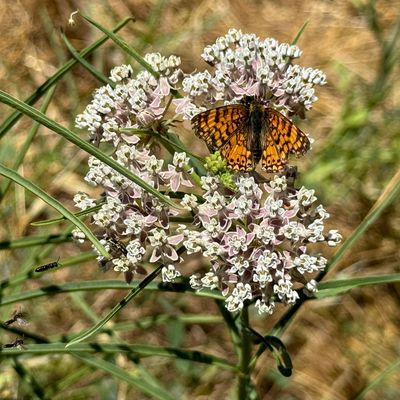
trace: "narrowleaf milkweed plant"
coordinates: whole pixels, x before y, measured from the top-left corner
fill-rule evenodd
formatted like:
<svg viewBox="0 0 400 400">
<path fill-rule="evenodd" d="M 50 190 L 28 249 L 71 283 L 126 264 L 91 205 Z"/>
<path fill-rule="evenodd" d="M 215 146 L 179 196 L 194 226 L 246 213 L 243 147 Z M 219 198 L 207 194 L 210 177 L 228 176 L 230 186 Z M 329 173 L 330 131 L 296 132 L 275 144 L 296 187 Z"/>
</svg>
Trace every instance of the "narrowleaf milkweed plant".
<svg viewBox="0 0 400 400">
<path fill-rule="evenodd" d="M 253 97 L 289 116 L 296 115 L 303 117 L 316 100 L 315 87 L 326 82 L 322 71 L 293 63 L 302 53 L 297 46 L 279 42 L 274 39 L 261 39 L 254 35 L 233 29 L 205 48 L 202 57 L 213 69 L 186 74 L 180 67 L 180 59 L 176 56 L 165 57 L 157 53 L 147 54 L 144 58 L 154 71 L 145 70 L 134 75 L 131 65 L 116 66 L 109 77 L 116 84 L 101 87 L 94 92 L 92 101 L 76 119 L 76 127 L 89 131 L 90 141 L 99 146 L 107 143 L 115 160 L 157 190 L 170 197 L 181 208 L 173 208 L 94 157 L 90 157 L 88 170 L 85 179 L 89 184 L 103 189 L 102 198 L 94 199 L 81 192 L 74 197 L 75 205 L 83 211 L 99 203 L 102 207 L 92 215 L 93 226 L 112 258 L 106 259 L 98 254 L 98 261 L 103 268 L 123 272 L 128 283 L 135 277 L 149 273 L 147 264 L 162 265 L 161 280 L 168 283 L 184 278 L 185 262 L 190 255 L 198 254 L 199 269 L 188 278 L 191 288 L 200 291 L 206 288 L 220 292 L 224 296 L 226 309 L 235 316 L 253 305 L 259 314 L 267 316 L 273 313 L 278 303 L 295 305 L 301 291 L 310 294 L 317 291 L 316 273 L 325 269 L 327 260 L 313 249 L 315 243 L 322 242 L 335 247 L 342 239 L 337 230 L 325 231 L 324 224 L 329 214 L 317 200 L 314 190 L 303 187 L 296 188 L 293 179 L 284 172 L 260 181 L 260 175 L 250 172 L 232 172 L 217 153 L 207 158 L 205 174 L 201 172 L 188 154 L 182 151 L 173 152 L 168 162 L 156 155 L 153 144 L 167 132 L 171 133 L 171 123 L 166 118 L 166 112 L 175 112 L 174 125 L 189 120 L 200 112 L 222 105 L 239 103 L 246 97 Z M 75 239 L 82 243 L 85 239 L 84 233 L 76 229 L 73 233 Z M 188 129 L 186 135 L 194 135 Z"/>
</svg>

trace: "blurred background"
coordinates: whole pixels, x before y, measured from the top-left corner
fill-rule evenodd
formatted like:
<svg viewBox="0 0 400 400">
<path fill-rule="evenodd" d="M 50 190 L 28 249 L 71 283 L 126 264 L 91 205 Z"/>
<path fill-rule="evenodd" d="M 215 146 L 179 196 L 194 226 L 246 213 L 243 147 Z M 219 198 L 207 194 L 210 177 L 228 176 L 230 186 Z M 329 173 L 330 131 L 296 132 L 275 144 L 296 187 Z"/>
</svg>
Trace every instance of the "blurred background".
<svg viewBox="0 0 400 400">
<path fill-rule="evenodd" d="M 291 43 L 304 23 L 309 22 L 298 43 L 304 55 L 297 61 L 302 65 L 322 69 L 327 75 L 328 84 L 317 89 L 318 100 L 299 126 L 315 139 L 312 151 L 299 163 L 302 184 L 313 189 L 331 216 L 328 223 L 346 238 L 361 222 L 399 168 L 400 150 L 400 77 L 399 70 L 400 2 L 387 0 L 375 1 L 253 1 L 203 0 L 195 3 L 187 0 L 155 1 L 125 0 L 74 1 L 2 0 L 0 20 L 0 88 L 21 100 L 25 99 L 71 57 L 59 36 L 62 29 L 76 49 L 82 49 L 100 37 L 100 33 L 78 17 L 75 26 L 68 25 L 69 14 L 77 9 L 110 29 L 127 16 L 134 16 L 136 21 L 125 26 L 120 32 L 121 37 L 141 54 L 152 51 L 181 56 L 183 69 L 189 72 L 207 67 L 200 57 L 202 49 L 232 28 Z M 266 353 L 259 362 L 255 380 L 264 399 L 350 399 L 369 382 L 399 359 L 400 306 L 400 286 L 391 284 L 361 288 L 340 297 L 306 303 L 282 338 L 292 357 L 294 372 L 290 379 L 280 376 L 270 355 Z M 80 190 L 96 196 L 100 193 L 87 186 L 82 178 L 87 169 L 87 155 L 51 131 L 41 127 L 33 142 L 19 171 L 72 210 L 74 194 Z M 390 274 L 400 272 L 400 225 L 399 202 L 395 201 L 373 225 L 328 278 Z M 122 334 L 129 343 L 182 345 L 230 359 L 234 357 L 223 324 L 184 324 L 174 321 L 148 330 L 137 327 Z M 90 327 L 93 323 L 78 305 L 78 298 L 65 294 L 20 304 L 32 331 L 53 338 Z M 165 382 L 181 385 L 187 399 L 226 398 L 233 377 L 226 372 L 210 372 L 204 366 L 153 358 L 146 361 L 149 369 Z M 63 226 L 31 227 L 32 221 L 58 217 L 54 211 L 20 187 L 13 185 L 1 205 L 0 242 L 27 236 L 62 232 Z M 107 399 L 107 390 L 117 383 L 100 371 L 58 393 L 61 380 L 79 364 L 77 360 L 66 357 L 58 364 L 59 356 L 28 358 L 27 365 L 41 382 L 55 387 L 54 397 Z M 83 111 L 99 83 L 79 64 L 59 82 L 47 115 L 73 130 L 75 115 Z M 202 313 L 205 309 L 217 315 L 218 311 L 212 301 L 169 294 L 160 295 L 145 293 L 119 315 L 117 321 L 132 321 L 160 314 Z M 89 247 L 66 243 L 50 249 L 39 248 L 0 250 L 0 272 L 3 279 L 11 278 L 31 263 L 31 267 L 78 254 Z M 102 273 L 92 260 L 13 286 L 7 295 L 49 284 L 73 281 L 118 278 L 114 272 Z M 11 167 L 31 126 L 31 121 L 23 117 L 1 141 L 0 161 Z M 87 59 L 106 75 L 113 66 L 130 62 L 139 67 L 109 40 Z M 400 399 L 400 372 L 395 368 L 380 384 L 366 395 L 366 399 Z M 126 292 L 106 291 L 81 295 L 98 316 L 105 315 Z M 0 398 L 12 398 L 19 379 L 13 369 L 0 364 Z M 195 152 L 206 154 L 205 145 L 185 132 L 182 139 Z M 257 328 L 267 334 L 277 317 L 254 317 Z M 0 320 L 7 320 L 17 307 L 0 307 Z M 0 330 L 0 342 L 7 343 L 16 339 L 10 333 Z M 0 104 L 1 121 L 12 111 Z M 125 388 L 129 398 L 147 398 Z"/>
</svg>

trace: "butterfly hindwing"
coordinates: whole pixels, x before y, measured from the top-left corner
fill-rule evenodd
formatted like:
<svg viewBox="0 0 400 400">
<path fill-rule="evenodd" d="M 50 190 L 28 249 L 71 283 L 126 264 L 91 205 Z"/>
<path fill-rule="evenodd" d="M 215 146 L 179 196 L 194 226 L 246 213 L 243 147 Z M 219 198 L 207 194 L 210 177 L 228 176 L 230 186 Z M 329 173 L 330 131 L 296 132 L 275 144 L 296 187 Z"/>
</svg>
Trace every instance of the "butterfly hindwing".
<svg viewBox="0 0 400 400">
<path fill-rule="evenodd" d="M 277 172 L 283 169 L 286 163 L 286 156 L 282 152 L 280 146 L 276 144 L 271 136 L 267 134 L 265 148 L 263 152 L 261 160 L 262 168 L 268 172 Z"/>
<path fill-rule="evenodd" d="M 225 159 L 229 167 L 234 170 L 242 170 L 247 171 L 255 168 L 253 157 L 253 155 L 250 144 L 251 142 L 251 134 L 245 130 L 239 129 L 233 133 L 228 140 L 220 149 L 221 156 Z"/>
</svg>

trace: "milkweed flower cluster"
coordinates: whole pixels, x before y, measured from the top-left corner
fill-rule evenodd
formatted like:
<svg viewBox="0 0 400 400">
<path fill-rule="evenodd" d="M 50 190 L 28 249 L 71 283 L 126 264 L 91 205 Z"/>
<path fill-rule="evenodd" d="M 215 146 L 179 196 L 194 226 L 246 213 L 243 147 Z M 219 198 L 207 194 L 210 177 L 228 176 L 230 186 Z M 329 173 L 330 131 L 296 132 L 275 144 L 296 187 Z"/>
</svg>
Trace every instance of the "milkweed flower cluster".
<svg viewBox="0 0 400 400">
<path fill-rule="evenodd" d="M 316 292 L 316 282 L 311 278 L 326 267 L 326 258 L 312 252 L 313 243 L 321 242 L 333 247 L 341 240 L 340 234 L 335 229 L 325 233 L 324 222 L 329 216 L 322 205 L 317 205 L 314 192 L 305 188 L 296 189 L 286 181 L 285 176 L 276 176 L 268 183 L 259 183 L 248 173 L 229 174 L 233 183 L 228 188 L 223 177 L 209 173 L 201 178 L 201 186 L 194 189 L 190 175 L 192 171 L 189 157 L 183 152 L 173 153 L 169 164 L 157 156 L 134 131 L 169 129 L 163 123 L 165 114 L 172 98 L 172 90 L 183 92 L 185 97 L 173 100 L 177 113 L 188 119 L 218 101 L 233 103 L 240 101 L 244 96 L 252 96 L 263 100 L 266 105 L 283 108 L 291 114 L 302 114 L 316 100 L 313 87 L 325 83 L 325 77 L 321 71 L 293 65 L 292 60 L 301 54 L 297 46 L 280 44 L 273 39 L 262 40 L 253 35 L 247 35 L 231 29 L 226 35 L 204 50 L 203 58 L 216 69 L 214 73 L 202 72 L 183 74 L 178 56 L 164 57 L 157 53 L 146 55 L 145 59 L 158 75 L 145 71 L 133 76 L 132 66 L 125 65 L 112 69 L 110 78 L 115 84 L 96 89 L 92 101 L 76 120 L 77 127 L 88 130 L 92 142 L 98 145 L 104 142 L 114 146 L 112 158 L 155 189 L 171 195 L 184 211 L 173 209 L 156 197 L 94 157 L 89 158 L 89 168 L 85 180 L 91 185 L 100 187 L 104 190 L 101 199 L 93 199 L 84 193 L 78 193 L 74 199 L 76 206 L 83 210 L 99 207 L 92 215 L 92 222 L 96 227 L 96 233 L 112 257 L 105 260 L 100 254 L 97 259 L 104 269 L 111 268 L 124 274 L 129 283 L 135 273 L 148 273 L 143 267 L 144 263 L 163 264 L 161 277 L 164 282 L 172 282 L 182 275 L 180 264 L 193 254 L 202 255 L 198 258 L 209 264 L 209 270 L 199 270 L 190 277 L 190 284 L 195 290 L 210 289 L 219 290 L 226 298 L 226 308 L 232 312 L 241 310 L 246 301 L 253 301 L 259 312 L 272 314 L 276 302 L 294 304 L 299 296 L 298 291 L 304 288 L 309 292 Z M 84 234 L 76 229 L 72 234 L 80 242 L 85 240 Z M 185 216 L 186 223 L 173 222 L 176 216 Z"/>
<path fill-rule="evenodd" d="M 131 78 L 133 71 L 131 65 L 123 65 L 113 68 L 110 78 L 115 83 L 114 87 L 110 85 L 103 86 L 95 91 L 92 102 L 86 107 L 85 111 L 76 117 L 76 126 L 81 129 L 87 129 L 90 134 L 90 140 L 94 143 L 109 142 L 116 146 L 121 142 L 136 144 L 138 140 L 136 136 L 120 132 L 120 128 L 151 128 L 156 122 L 161 120 L 164 114 L 166 105 L 169 99 L 171 90 L 178 81 L 182 73 L 180 67 L 180 57 L 172 56 L 166 58 L 157 53 L 146 54 L 145 59 L 161 77 L 157 78 L 148 71 L 141 71 L 136 77 Z"/>
<path fill-rule="evenodd" d="M 176 83 L 181 71 L 178 67 L 180 63 L 179 58 L 174 56 L 166 58 L 158 54 L 148 54 L 145 59 L 161 77 L 157 79 L 147 71 L 139 73 L 136 77 L 132 77 L 132 66 L 124 65 L 112 69 L 110 79 L 116 83 L 114 88 L 108 85 L 97 90 L 92 101 L 75 121 L 78 128 L 87 128 L 94 143 L 111 142 L 115 148 L 112 158 L 157 190 L 163 189 L 175 192 L 180 186 L 193 187 L 189 177 L 190 170 L 185 169 L 189 160 L 185 153 L 175 153 L 168 168 L 164 169 L 164 162 L 151 153 L 143 144 L 138 135 L 129 133 L 121 133 L 121 128 L 149 128 L 162 119 L 172 86 Z M 140 264 L 147 254 L 150 246 L 149 262 L 177 262 L 179 258 L 175 248 L 182 239 L 182 234 L 171 235 L 169 220 L 176 212 L 139 186 L 93 156 L 89 158 L 89 168 L 85 179 L 90 185 L 103 187 L 104 193 L 100 210 L 93 214 L 92 221 L 98 228 L 97 234 L 112 257 L 109 262 L 99 255 L 98 260 L 106 268 L 112 266 L 114 270 L 124 272 L 129 281 L 135 272 L 146 273 Z M 74 198 L 76 206 L 84 210 L 95 205 L 95 200 L 82 193 L 78 193 Z M 72 233 L 79 242 L 85 239 L 82 231 L 76 230 Z"/>
<path fill-rule="evenodd" d="M 148 253 L 147 260 L 152 263 L 159 261 L 165 263 L 179 262 L 179 257 L 176 250 L 177 245 L 184 239 L 182 234 L 171 235 L 169 219 L 177 213 L 158 199 L 105 164 L 92 156 L 89 160 L 90 168 L 85 179 L 94 186 L 102 186 L 104 190 L 101 208 L 93 214 L 92 221 L 97 227 L 97 233 L 106 249 L 112 256 L 111 260 L 107 261 L 102 256 L 98 256 L 99 263 L 104 263 L 105 268 L 112 266 L 114 270 L 126 273 L 130 277 L 134 272 L 146 273 L 140 264 Z M 180 187 L 193 187 L 187 176 L 189 174 L 182 168 L 188 164 L 188 159 L 185 153 L 175 153 L 172 161 L 167 170 L 163 170 L 163 160 L 159 160 L 146 150 L 133 145 L 123 145 L 116 152 L 115 156 L 117 161 L 156 189 L 165 188 L 175 190 L 178 181 Z M 84 210 L 89 208 L 95 201 L 83 193 L 78 193 L 74 198 L 76 206 Z M 82 232 L 76 229 L 73 234 L 77 240 L 82 241 Z"/>
<path fill-rule="evenodd" d="M 341 240 L 337 232 L 332 230 L 324 234 L 324 221 L 330 216 L 321 205 L 315 205 L 316 199 L 314 191 L 303 188 L 298 189 L 288 186 L 285 176 L 276 176 L 268 184 L 258 185 L 252 177 L 244 175 L 237 177 L 237 192 L 230 196 L 221 196 L 221 186 L 217 178 L 203 178 L 204 203 L 198 204 L 192 209 L 196 211 L 196 230 L 183 230 L 185 236 L 184 245 L 189 253 L 200 253 L 211 261 L 211 269 L 204 274 L 197 274 L 191 277 L 192 286 L 198 288 L 220 289 L 227 297 L 226 304 L 229 311 L 238 311 L 243 307 L 245 300 L 256 300 L 255 305 L 260 313 L 272 313 L 275 306 L 275 300 L 288 304 L 294 304 L 299 297 L 297 289 L 303 286 L 310 292 L 316 292 L 316 281 L 308 280 L 306 276 L 325 269 L 327 260 L 319 254 L 312 254 L 309 249 L 312 244 L 318 242 L 325 242 L 330 245 L 335 245 Z"/>
<path fill-rule="evenodd" d="M 271 106 L 288 112 L 290 116 L 296 114 L 304 117 L 305 110 L 309 110 L 316 99 L 314 85 L 324 85 L 326 81 L 325 74 L 320 70 L 293 64 L 293 60 L 301 56 L 301 51 L 297 46 L 279 42 L 271 38 L 261 39 L 254 34 L 243 34 L 240 30 L 230 29 L 226 35 L 218 38 L 215 43 L 205 48 L 201 57 L 214 68 L 214 72 L 202 71 L 188 75 L 183 79 L 182 88 L 186 95 L 181 99 L 173 100 L 177 107 L 177 111 L 183 114 L 184 118 L 190 119 L 197 114 L 213 106 L 218 101 L 222 101 L 226 104 L 238 103 L 246 96 L 255 97 L 266 106 Z"/>
</svg>

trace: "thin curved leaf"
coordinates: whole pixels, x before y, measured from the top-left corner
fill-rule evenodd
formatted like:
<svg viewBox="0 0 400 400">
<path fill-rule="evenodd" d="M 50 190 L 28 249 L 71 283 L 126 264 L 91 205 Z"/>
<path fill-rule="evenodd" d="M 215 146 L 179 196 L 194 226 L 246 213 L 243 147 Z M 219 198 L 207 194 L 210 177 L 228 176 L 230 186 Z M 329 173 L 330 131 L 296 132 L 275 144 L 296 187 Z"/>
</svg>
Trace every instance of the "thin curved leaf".
<svg viewBox="0 0 400 400">
<path fill-rule="evenodd" d="M 158 384 L 156 385 L 154 381 L 150 382 L 146 374 L 142 374 L 140 370 L 140 366 L 136 366 L 133 374 L 129 373 L 125 370 L 115 364 L 108 361 L 91 356 L 77 355 L 75 356 L 87 364 L 97 369 L 102 370 L 118 379 L 126 382 L 134 386 L 139 390 L 154 399 L 161 400 L 174 400 L 167 391 Z"/>
<path fill-rule="evenodd" d="M 371 390 L 382 383 L 382 382 L 386 377 L 390 375 L 395 371 L 400 368 L 400 361 L 398 360 L 397 360 L 386 368 L 370 382 L 355 395 L 352 399 L 353 400 L 360 400 L 364 399 L 366 394 Z"/>
<path fill-rule="evenodd" d="M 0 351 L 0 356 L 9 356 L 22 354 L 26 355 L 63 354 L 94 354 L 98 353 L 107 354 L 117 354 L 122 353 L 135 355 L 139 358 L 156 356 L 188 360 L 193 362 L 197 362 L 205 364 L 214 365 L 232 371 L 237 371 L 237 367 L 223 359 L 203 352 L 172 347 L 165 347 L 140 344 L 112 343 L 79 343 L 66 347 L 64 343 L 53 343 L 31 344 L 26 344 L 25 348 L 2 348 Z"/>
<path fill-rule="evenodd" d="M 74 225 L 82 231 L 85 235 L 102 255 L 107 258 L 110 257 L 108 253 L 100 242 L 96 237 L 84 223 L 72 213 L 63 206 L 60 202 L 49 195 L 40 188 L 33 183 L 24 178 L 18 174 L 14 171 L 0 164 L 0 174 L 12 180 L 31 192 L 56 210 L 72 223 Z"/>
<path fill-rule="evenodd" d="M 16 155 L 15 160 L 11 169 L 17 171 L 21 165 L 29 148 L 39 129 L 41 125 L 35 121 L 32 125 L 22 146 L 19 150 Z M 41 104 L 40 110 L 43 114 L 46 112 L 54 93 L 56 87 L 54 86 L 47 93 L 42 105 Z M 5 196 L 12 182 L 11 180 L 7 180 L 3 188 L 2 188 L 0 196 L 2 201 Z"/>
<path fill-rule="evenodd" d="M 255 366 L 256 362 L 260 356 L 267 349 L 269 350 L 277 363 L 277 367 L 279 371 L 283 376 L 287 377 L 291 376 L 293 368 L 292 362 L 289 353 L 288 353 L 284 344 L 278 337 L 269 335 L 264 336 L 259 333 L 255 330 L 251 328 L 249 328 L 254 337 L 254 342 L 260 344 L 259 348 L 250 363 L 251 369 Z"/>
<path fill-rule="evenodd" d="M 61 33 L 61 36 L 65 44 L 73 57 L 86 69 L 100 82 L 106 85 L 109 85 L 114 88 L 116 83 L 112 81 L 103 74 L 97 70 L 88 62 L 81 55 L 72 45 L 67 38 L 64 33 Z"/>
<path fill-rule="evenodd" d="M 29 225 L 36 226 L 44 226 L 48 225 L 57 224 L 65 220 L 65 218 L 63 217 L 58 217 L 60 218 L 55 218 L 51 219 L 36 221 L 33 222 Z M 73 214 L 77 217 L 83 217 L 95 212 L 96 212 L 101 209 L 102 205 L 103 204 L 99 204 L 99 205 L 94 206 L 78 212 L 77 212 Z"/>
<path fill-rule="evenodd" d="M 120 290 L 125 290 L 130 289 L 134 292 L 139 288 L 140 290 L 145 289 L 140 286 L 141 282 L 134 281 L 130 285 L 120 280 L 100 280 L 98 281 L 93 281 L 71 282 L 64 284 L 57 284 L 45 286 L 40 288 L 22 292 L 8 296 L 3 296 L 0 300 L 0 305 L 6 305 L 29 300 L 40 297 L 64 293 L 83 291 L 102 291 L 107 289 Z M 159 290 L 178 293 L 188 293 L 192 295 L 214 299 L 225 299 L 219 292 L 208 290 L 196 291 L 185 284 L 172 284 L 167 286 L 162 283 L 151 283 L 146 285 L 146 290 Z M 116 307 L 125 305 L 125 301 L 130 300 L 131 296 L 123 299 Z M 119 311 L 122 307 L 119 307 L 116 311 L 111 311 L 115 313 Z M 63 267 L 66 263 L 63 259 Z M 110 318 L 111 319 L 114 314 L 112 314 Z"/>
<path fill-rule="evenodd" d="M 310 21 L 305 21 L 296 35 L 291 44 L 294 45 L 296 45 L 299 39 L 303 33 L 309 22 Z"/>
<path fill-rule="evenodd" d="M 334 296 L 342 294 L 354 288 L 371 285 L 382 284 L 396 283 L 400 282 L 400 274 L 389 274 L 391 275 L 375 276 L 371 276 L 365 277 L 336 280 L 326 281 L 318 284 L 318 291 L 315 295 L 315 297 L 320 299 Z"/>
<path fill-rule="evenodd" d="M 53 243 L 57 244 L 66 242 L 71 241 L 72 237 L 71 232 L 66 234 L 58 234 L 42 235 L 21 237 L 21 238 L 0 242 L 0 250 L 7 250 L 21 248 L 25 248 L 33 246 L 38 246 Z"/>
<path fill-rule="evenodd" d="M 22 284 L 28 279 L 35 279 L 39 277 L 39 274 L 36 274 L 32 268 L 27 271 L 24 268 L 22 272 L 4 280 L 0 281 L 0 290 L 4 290 L 6 288 Z M 95 259 L 96 255 L 92 250 L 87 252 L 79 253 L 78 255 L 65 258 L 62 261 L 62 268 L 70 265 L 74 265 L 85 262 Z M 43 243 L 44 244 L 49 244 L 53 242 Z M 2 304 L 1 300 L 0 304 Z"/>
<path fill-rule="evenodd" d="M 91 18 L 87 16 L 80 15 L 91 24 L 104 33 L 113 41 L 124 51 L 133 58 L 149 72 L 155 77 L 159 78 L 160 74 L 153 69 L 150 64 L 133 49 L 124 41 L 111 31 L 105 28 L 101 25 Z"/>
</svg>

